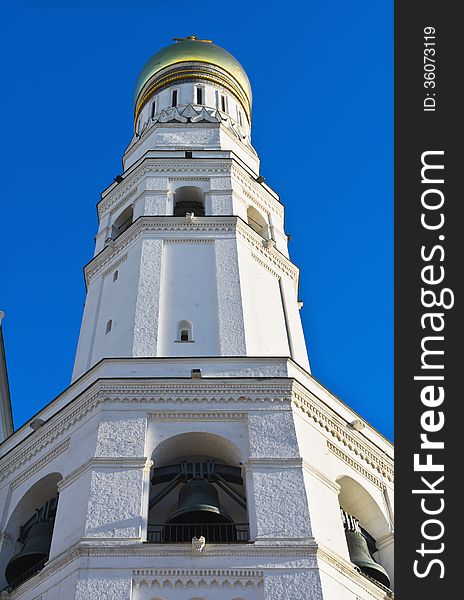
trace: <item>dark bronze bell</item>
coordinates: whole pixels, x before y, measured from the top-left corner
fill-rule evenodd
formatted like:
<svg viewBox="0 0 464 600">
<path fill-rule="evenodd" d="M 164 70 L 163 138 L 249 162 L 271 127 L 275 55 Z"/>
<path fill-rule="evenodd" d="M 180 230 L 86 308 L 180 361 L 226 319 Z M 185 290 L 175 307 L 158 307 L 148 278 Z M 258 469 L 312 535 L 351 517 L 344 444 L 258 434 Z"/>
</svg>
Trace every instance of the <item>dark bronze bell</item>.
<svg viewBox="0 0 464 600">
<path fill-rule="evenodd" d="M 351 562 L 357 566 L 365 573 L 369 576 L 388 588 L 390 587 L 390 581 L 387 573 L 383 567 L 374 560 L 369 551 L 365 537 L 360 532 L 349 530 L 345 530 L 346 538 Z"/>
<path fill-rule="evenodd" d="M 178 500 L 178 509 L 168 518 L 167 523 L 230 523 L 233 521 L 226 512 L 220 508 L 218 493 L 215 487 L 205 479 L 190 479 L 180 490 Z"/>
<path fill-rule="evenodd" d="M 27 537 L 21 550 L 10 559 L 5 571 L 5 577 L 8 583 L 11 583 L 23 575 L 42 560 L 48 557 L 51 544 L 54 522 L 52 521 L 41 521 L 35 523 L 28 532 Z"/>
</svg>

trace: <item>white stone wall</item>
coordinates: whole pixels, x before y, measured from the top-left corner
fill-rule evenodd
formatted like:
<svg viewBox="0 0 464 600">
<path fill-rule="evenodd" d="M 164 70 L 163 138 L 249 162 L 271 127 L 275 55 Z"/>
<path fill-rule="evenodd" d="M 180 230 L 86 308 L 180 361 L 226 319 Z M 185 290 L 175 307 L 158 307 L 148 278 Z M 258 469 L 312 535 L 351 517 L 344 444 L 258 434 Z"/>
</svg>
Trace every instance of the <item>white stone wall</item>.
<svg viewBox="0 0 464 600">
<path fill-rule="evenodd" d="M 361 485 L 375 504 L 364 504 L 354 497 L 352 506 L 367 507 L 369 526 L 388 519 L 386 504 L 382 508 L 383 484 L 391 491 L 391 482 L 378 473 L 376 460 L 382 454 L 366 437 L 343 426 L 340 415 L 328 409 L 329 395 L 323 401 L 288 379 L 236 379 L 151 382 L 135 378 L 131 380 L 97 380 L 87 389 L 74 396 L 57 412 L 49 412 L 43 428 L 22 439 L 18 431 L 17 442 L 0 461 L 0 497 L 2 501 L 0 561 L 4 567 L 15 551 L 11 546 L 20 525 L 38 501 L 45 500 L 48 492 L 42 483 L 49 477 L 58 482 L 60 497 L 49 563 L 46 568 L 15 591 L 11 598 L 54 600 L 66 589 L 69 598 L 110 599 L 196 598 L 257 600 L 279 598 L 385 598 L 383 591 L 354 571 L 350 563 L 338 510 L 338 493 L 345 488 L 343 480 Z M 207 543 L 204 553 L 195 556 L 189 546 L 145 544 L 148 509 L 150 463 L 168 464 L 178 456 L 198 452 L 243 467 L 252 544 L 216 546 Z M 378 559 L 390 571 L 391 541 L 387 536 L 381 541 Z M 37 490 L 27 506 L 17 513 L 31 490 Z M 378 506 L 383 517 L 376 521 L 372 506 Z M 254 571 L 247 587 L 243 570 Z M 197 575 L 201 569 L 215 572 Z"/>
</svg>

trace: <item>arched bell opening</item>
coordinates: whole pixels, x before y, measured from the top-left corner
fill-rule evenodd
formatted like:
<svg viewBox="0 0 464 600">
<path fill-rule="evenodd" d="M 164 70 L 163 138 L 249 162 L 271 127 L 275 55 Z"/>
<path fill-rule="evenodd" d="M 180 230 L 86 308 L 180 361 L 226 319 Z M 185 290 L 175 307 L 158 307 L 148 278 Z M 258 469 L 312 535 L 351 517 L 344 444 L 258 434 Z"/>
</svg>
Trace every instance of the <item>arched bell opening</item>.
<svg viewBox="0 0 464 600">
<path fill-rule="evenodd" d="M 254 207 L 250 206 L 247 210 L 247 220 L 248 224 L 251 228 L 265 239 L 269 239 L 269 228 L 267 222 L 260 212 L 257 211 Z"/>
<path fill-rule="evenodd" d="M 174 207 L 173 216 L 185 216 L 189 213 L 197 217 L 205 216 L 205 210 L 204 193 L 202 189 L 196 186 L 183 186 L 175 189 L 174 202 Z"/>
<path fill-rule="evenodd" d="M 247 542 L 249 538 L 246 495 L 244 483 L 239 462 L 236 458 L 238 453 L 231 443 L 217 435 L 198 433 L 177 435 L 165 441 L 155 451 L 153 458 L 154 464 L 149 505 L 148 540 L 157 543 L 191 543 L 193 538 L 205 537 L 206 543 L 232 543 Z"/>
<path fill-rule="evenodd" d="M 58 503 L 58 495 L 57 484 L 63 477 L 58 473 L 51 473 L 33 485 L 18 503 L 11 516 L 5 531 L 5 538 L 9 540 L 9 544 L 2 549 L 1 564 L 7 589 L 13 589 L 40 571 L 48 560 L 52 539 L 55 519 Z"/>
<path fill-rule="evenodd" d="M 114 240 L 130 227 L 133 222 L 133 206 L 129 206 L 121 212 L 121 213 L 116 219 L 113 224 L 111 238 Z"/>
<path fill-rule="evenodd" d="M 344 529 L 351 562 L 364 574 L 387 588 L 391 589 L 392 585 L 391 578 L 383 562 L 378 546 L 378 541 L 385 538 L 390 532 L 388 522 L 380 508 L 370 494 L 358 483 L 347 475 L 337 481 L 340 486 L 339 500 L 341 519 Z"/>
</svg>

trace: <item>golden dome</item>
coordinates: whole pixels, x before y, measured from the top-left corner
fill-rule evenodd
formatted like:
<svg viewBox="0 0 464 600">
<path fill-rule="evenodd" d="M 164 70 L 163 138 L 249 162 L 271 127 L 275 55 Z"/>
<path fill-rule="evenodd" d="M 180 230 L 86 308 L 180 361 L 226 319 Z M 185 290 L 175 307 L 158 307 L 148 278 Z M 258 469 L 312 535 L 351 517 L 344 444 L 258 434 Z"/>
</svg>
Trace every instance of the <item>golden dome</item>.
<svg viewBox="0 0 464 600">
<path fill-rule="evenodd" d="M 151 86 L 146 86 L 152 80 L 156 74 L 171 66 L 186 62 L 205 63 L 219 67 L 232 77 L 234 82 L 239 88 L 236 92 L 241 92 L 247 105 L 246 112 L 249 114 L 251 108 L 252 94 L 250 82 L 244 69 L 232 55 L 222 48 L 212 43 L 208 40 L 199 40 L 194 35 L 187 38 L 176 39 L 176 43 L 166 47 L 157 52 L 146 64 L 138 77 L 135 93 L 136 114 L 147 99 L 147 92 Z M 193 69 L 191 75 L 194 75 Z"/>
</svg>

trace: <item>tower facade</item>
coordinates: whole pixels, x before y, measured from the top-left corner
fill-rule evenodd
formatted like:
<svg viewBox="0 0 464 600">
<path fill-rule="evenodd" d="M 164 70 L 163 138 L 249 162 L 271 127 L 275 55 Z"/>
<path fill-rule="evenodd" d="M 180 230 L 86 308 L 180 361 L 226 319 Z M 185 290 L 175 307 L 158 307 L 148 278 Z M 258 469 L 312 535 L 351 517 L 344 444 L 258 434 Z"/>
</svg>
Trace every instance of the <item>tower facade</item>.
<svg viewBox="0 0 464 600">
<path fill-rule="evenodd" d="M 226 51 L 208 41 L 192 37 L 179 40 L 154 55 L 141 72 L 135 94 L 134 135 L 123 157 L 123 172 L 101 195 L 94 257 L 85 268 L 87 295 L 71 385 L 31 422 L 10 436 L 0 447 L 0 501 L 5 502 L 1 520 L 0 574 L 6 596 L 28 599 L 189 600 L 270 600 L 388 598 L 393 584 L 392 446 L 311 376 L 299 312 L 297 267 L 289 260 L 282 202 L 260 175 L 258 156 L 251 143 L 251 86 L 243 67 Z"/>
</svg>

